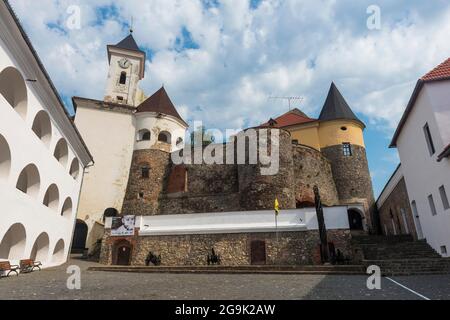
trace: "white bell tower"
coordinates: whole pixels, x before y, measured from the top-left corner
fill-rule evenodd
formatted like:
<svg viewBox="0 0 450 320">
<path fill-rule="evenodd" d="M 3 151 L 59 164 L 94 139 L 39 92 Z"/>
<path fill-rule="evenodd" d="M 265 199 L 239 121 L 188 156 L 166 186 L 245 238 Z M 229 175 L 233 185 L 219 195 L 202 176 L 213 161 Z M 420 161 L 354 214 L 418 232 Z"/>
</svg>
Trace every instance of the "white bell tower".
<svg viewBox="0 0 450 320">
<path fill-rule="evenodd" d="M 137 107 L 145 98 L 143 92 L 138 85 L 139 81 L 144 78 L 145 70 L 145 65 L 146 55 L 144 51 L 140 50 L 131 33 L 127 37 L 117 44 L 107 46 L 109 62 L 109 69 L 105 94 L 104 101 L 107 102 L 122 104 Z"/>
</svg>

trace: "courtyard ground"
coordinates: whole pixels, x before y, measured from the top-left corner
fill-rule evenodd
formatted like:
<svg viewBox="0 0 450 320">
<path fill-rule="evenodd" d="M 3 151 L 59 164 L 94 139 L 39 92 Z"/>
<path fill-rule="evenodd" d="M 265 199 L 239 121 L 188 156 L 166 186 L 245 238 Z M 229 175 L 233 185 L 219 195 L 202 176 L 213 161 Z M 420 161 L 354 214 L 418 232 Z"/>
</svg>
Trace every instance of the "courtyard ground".
<svg viewBox="0 0 450 320">
<path fill-rule="evenodd" d="M 450 275 L 435 275 L 382 278 L 382 290 L 369 290 L 366 286 L 367 277 L 363 276 L 321 275 L 301 275 L 215 274 L 211 275 L 201 274 L 145 274 L 87 271 L 88 267 L 96 264 L 80 260 L 71 260 L 68 264 L 54 269 L 8 278 L 0 279 L 0 300 L 4 299 L 87 300 L 120 299 L 131 300 L 143 299 L 148 300 L 164 300 L 168 299 L 191 300 L 264 300 L 337 299 L 342 300 L 355 299 L 370 300 L 374 299 L 391 300 L 397 300 L 450 299 Z M 69 265 L 78 265 L 81 270 L 81 290 L 69 290 L 66 285 L 69 275 L 66 271 Z"/>
</svg>

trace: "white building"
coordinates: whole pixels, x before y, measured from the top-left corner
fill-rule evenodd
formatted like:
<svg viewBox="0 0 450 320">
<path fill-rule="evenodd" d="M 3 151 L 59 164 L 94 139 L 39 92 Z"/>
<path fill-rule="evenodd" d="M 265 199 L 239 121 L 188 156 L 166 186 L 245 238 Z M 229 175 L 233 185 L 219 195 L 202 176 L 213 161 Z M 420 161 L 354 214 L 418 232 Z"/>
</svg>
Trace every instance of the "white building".
<svg viewBox="0 0 450 320">
<path fill-rule="evenodd" d="M 450 250 L 450 208 L 449 204 L 450 184 L 450 59 L 447 60 L 419 80 L 394 136 L 391 147 L 397 147 L 402 165 L 402 170 L 405 180 L 409 199 L 414 217 L 419 217 L 415 224 L 420 224 L 424 237 L 435 250 L 443 256 L 449 256 Z"/>
<path fill-rule="evenodd" d="M 121 211 L 126 191 L 132 159 L 133 151 L 147 149 L 159 149 L 169 152 L 178 150 L 184 147 L 185 134 L 188 126 L 178 113 L 163 87 L 147 99 L 138 85 L 145 75 L 145 63 L 146 53 L 140 50 L 131 34 L 115 45 L 107 45 L 110 68 L 107 77 L 106 89 L 103 101 L 78 97 L 74 97 L 73 101 L 76 112 L 75 123 L 93 156 L 96 162 L 95 166 L 87 170 L 81 194 L 80 204 L 74 240 L 74 251 L 81 251 L 85 248 L 92 249 L 98 240 L 102 238 L 104 231 L 104 217 Z"/>
<path fill-rule="evenodd" d="M 22 259 L 31 259 L 41 261 L 45 267 L 57 265 L 66 262 L 71 242 L 84 170 L 93 160 L 35 51 L 7 1 L 0 1 L 0 261 L 9 261 L 15 265 Z"/>
</svg>

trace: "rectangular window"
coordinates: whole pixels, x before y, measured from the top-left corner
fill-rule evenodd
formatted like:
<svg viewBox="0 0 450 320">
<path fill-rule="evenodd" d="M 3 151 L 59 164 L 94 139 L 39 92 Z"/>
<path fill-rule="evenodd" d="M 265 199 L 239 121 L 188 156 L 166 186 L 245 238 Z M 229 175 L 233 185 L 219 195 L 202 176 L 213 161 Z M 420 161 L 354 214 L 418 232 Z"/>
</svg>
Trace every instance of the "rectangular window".
<svg viewBox="0 0 450 320">
<path fill-rule="evenodd" d="M 447 255 L 447 247 L 446 246 L 442 246 L 440 247 L 441 251 L 442 256 L 443 255 Z"/>
<path fill-rule="evenodd" d="M 450 207 L 449 201 L 447 196 L 446 191 L 444 186 L 441 186 L 439 189 L 440 194 L 442 201 L 444 209 L 445 210 L 449 209 Z"/>
<path fill-rule="evenodd" d="M 149 175 L 150 169 L 149 167 L 142 167 L 141 170 L 141 178 L 144 179 L 149 179 Z"/>
<path fill-rule="evenodd" d="M 352 156 L 352 151 L 351 144 L 349 143 L 343 143 L 343 155 L 346 156 Z"/>
<path fill-rule="evenodd" d="M 431 134 L 428 123 L 423 127 L 425 137 L 430 155 L 431 156 L 435 154 L 435 149 Z"/>
<path fill-rule="evenodd" d="M 432 216 L 436 216 L 437 214 L 437 213 L 433 197 L 433 195 L 429 195 L 428 198 L 428 200 L 431 211 Z"/>
</svg>

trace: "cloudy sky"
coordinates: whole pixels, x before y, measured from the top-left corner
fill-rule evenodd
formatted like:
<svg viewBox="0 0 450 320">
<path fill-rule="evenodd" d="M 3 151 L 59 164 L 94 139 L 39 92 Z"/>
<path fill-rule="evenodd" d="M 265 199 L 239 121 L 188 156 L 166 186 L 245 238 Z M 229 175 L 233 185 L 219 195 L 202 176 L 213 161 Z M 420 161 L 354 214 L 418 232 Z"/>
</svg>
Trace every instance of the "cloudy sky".
<svg viewBox="0 0 450 320">
<path fill-rule="evenodd" d="M 77 95 L 102 100 L 107 76 L 106 44 L 116 44 L 128 34 L 130 19 L 134 17 L 134 35 L 138 43 L 147 53 L 146 77 L 140 85 L 149 95 L 163 84 L 183 117 L 188 121 L 201 120 L 210 128 L 241 128 L 265 122 L 269 118 L 288 111 L 287 102 L 268 100 L 268 96 L 301 96 L 305 100 L 294 105 L 313 117 L 318 116 L 331 82 L 334 81 L 352 108 L 367 125 L 366 141 L 376 197 L 398 163 L 397 151 L 386 148 L 418 78 L 450 56 L 450 3 L 446 0 L 369 0 L 114 0 L 10 0 L 67 106 L 72 111 L 70 97 Z M 367 26 L 367 7 L 377 5 L 381 11 L 381 29 L 371 30 Z M 80 28 L 73 28 L 73 5 L 80 8 Z"/>
</svg>

